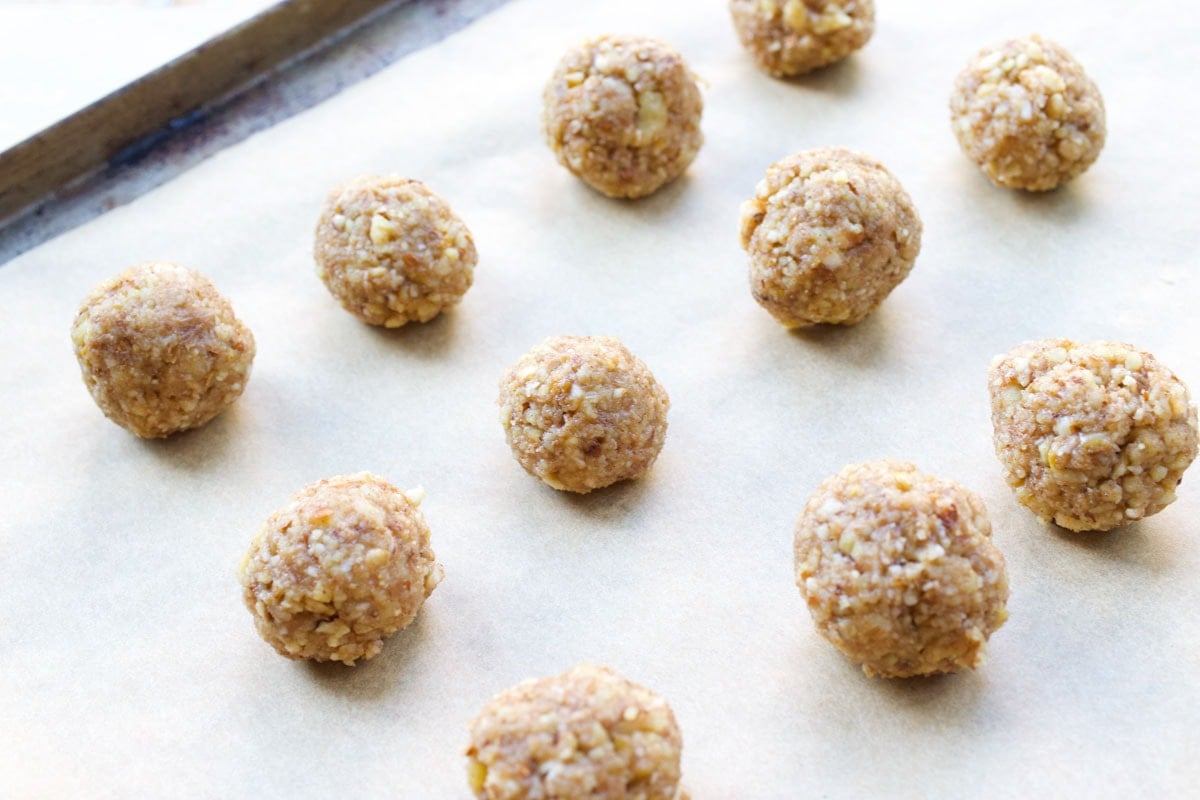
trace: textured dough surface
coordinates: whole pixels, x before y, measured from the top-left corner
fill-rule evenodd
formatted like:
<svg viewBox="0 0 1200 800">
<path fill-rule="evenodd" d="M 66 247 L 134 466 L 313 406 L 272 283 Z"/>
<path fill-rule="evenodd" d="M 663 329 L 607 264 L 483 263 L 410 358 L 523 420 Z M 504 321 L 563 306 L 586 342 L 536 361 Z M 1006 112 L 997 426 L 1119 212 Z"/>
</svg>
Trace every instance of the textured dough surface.
<svg viewBox="0 0 1200 800">
<path fill-rule="evenodd" d="M 892 678 L 955 672 L 980 665 L 985 641 L 1007 618 L 1008 579 L 1004 557 L 991 541 L 991 525 L 982 499 L 958 484 L 923 473 L 910 463 L 887 459 L 850 465 L 824 481 L 808 500 L 795 532 L 795 578 L 819 632 L 869 675 Z"/>
<path fill-rule="evenodd" d="M 72 326 L 71 337 L 84 381 L 98 406 L 108 418 L 142 438 L 157 438 L 204 425 L 231 405 L 244 391 L 256 351 L 252 332 L 235 316 L 230 304 L 203 274 L 168 262 L 153 262 L 134 266 L 95 287 L 82 302 Z"/>
<path fill-rule="evenodd" d="M 874 0 L 730 0 L 729 6 L 735 30 L 743 46 L 751 55 L 760 69 L 775 77 L 787 77 L 801 75 L 836 62 L 865 46 L 873 34 L 875 17 Z"/>
<path fill-rule="evenodd" d="M 696 156 L 704 140 L 699 126 L 704 103 L 695 79 L 681 55 L 662 41 L 644 37 L 600 36 L 566 52 L 545 89 L 542 125 L 545 141 L 563 166 L 601 193 L 614 197 L 634 198 L 648 195 L 683 174 Z"/>
<path fill-rule="evenodd" d="M 1106 138 L 1105 108 L 1098 88 L 1077 61 L 1059 45 L 1036 34 L 982 50 L 957 77 L 950 102 L 952 128 L 965 154 L 997 185 L 1034 191 L 1050 190 L 1086 171 L 1097 160 Z"/>
<path fill-rule="evenodd" d="M 660 696 L 604 667 L 580 665 L 554 677 L 527 680 L 493 697 L 470 725 L 470 744 L 467 750 L 469 783 L 476 797 L 497 800 L 674 800 L 680 775 L 681 735 L 671 708 Z"/>
<path fill-rule="evenodd" d="M 1025 343 L 994 359 L 988 376 L 995 450 L 1018 500 L 1040 517 L 1071 530 L 1107 530 L 1161 511 L 1175 499 L 1175 490 L 1197 453 L 1197 411 L 1184 384 L 1152 355 L 1123 343 L 1103 342 L 1080 344 L 1064 338 Z"/>
<path fill-rule="evenodd" d="M 472 284 L 478 253 L 468 228 L 443 199 L 419 181 L 398 177 L 364 176 L 333 191 L 326 200 L 316 227 L 314 254 L 318 275 L 345 309 L 369 324 L 395 328 L 412 321 L 426 322 L 459 301 Z"/>
<path fill-rule="evenodd" d="M 662 448 L 666 436 L 669 396 L 645 365 L 617 339 L 609 337 L 554 336 L 531 349 L 508 370 L 500 382 L 500 417 L 509 445 L 522 468 L 556 489 L 585 493 L 622 480 L 640 477 L 649 470 Z"/>
<path fill-rule="evenodd" d="M 866 318 L 911 271 L 920 249 L 922 223 L 910 197 L 891 173 L 871 157 L 839 146 L 799 152 L 772 165 L 756 188 L 755 196 L 741 206 L 740 235 L 743 248 L 749 253 L 751 291 L 756 300 L 782 324 L 793 328 L 823 323 L 854 324 Z"/>
<path fill-rule="evenodd" d="M 378 655 L 385 638 L 409 625 L 444 574 L 430 545 L 430 531 L 419 508 L 421 492 L 403 492 L 384 479 L 365 472 L 321 480 L 305 487 L 269 517 L 244 558 L 240 571 L 245 603 L 252 613 L 260 636 L 286 658 L 349 663 Z"/>
</svg>

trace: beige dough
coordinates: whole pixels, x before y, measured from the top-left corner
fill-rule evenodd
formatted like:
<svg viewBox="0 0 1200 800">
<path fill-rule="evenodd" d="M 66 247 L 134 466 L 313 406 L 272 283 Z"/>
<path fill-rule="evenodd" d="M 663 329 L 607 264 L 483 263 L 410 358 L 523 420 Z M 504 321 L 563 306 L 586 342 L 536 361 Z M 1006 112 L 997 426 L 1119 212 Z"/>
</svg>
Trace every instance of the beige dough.
<svg viewBox="0 0 1200 800">
<path fill-rule="evenodd" d="M 471 743 L 467 750 L 469 784 L 476 797 L 494 800 L 675 800 L 680 773 L 681 735 L 670 706 L 652 691 L 629 681 L 607 667 L 580 665 L 554 677 L 527 680 L 493 697 L 470 725 Z"/>
<path fill-rule="evenodd" d="M 82 302 L 72 326 L 71 337 L 85 384 L 103 413 L 119 425 L 144 438 L 157 438 L 204 425 L 231 405 L 244 391 L 256 351 L 252 332 L 235 316 L 230 304 L 203 275 L 193 270 L 167 262 L 153 262 L 132 267 L 95 287 Z"/>
<path fill-rule="evenodd" d="M 839 61 L 865 45 L 870 39 L 874 31 L 875 9 L 873 0 L 730 0 L 729 6 L 737 36 L 760 69 L 777 78 L 801 75 Z"/>
<path fill-rule="evenodd" d="M 430 546 L 430 531 L 419 508 L 422 491 L 402 492 L 384 479 L 365 472 L 322 480 L 306 486 L 270 517 L 252 543 L 239 571 L 245 602 L 263 639 L 287 658 L 342 662 L 350 665 L 378 654 L 385 638 L 409 625 L 444 574 Z"/>
<path fill-rule="evenodd" d="M 600 36 L 566 52 L 545 89 L 542 128 L 547 143 L 563 166 L 600 192 L 613 197 L 634 198 L 648 195 L 682 175 L 696 156 L 704 140 L 699 125 L 704 104 L 695 78 L 680 54 L 664 43 L 650 38 L 626 36 Z"/>
<path fill-rule="evenodd" d="M 869 675 L 893 678 L 956 672 L 979 665 L 986 640 L 1007 619 L 1008 580 L 1004 558 L 991 541 L 991 527 L 985 506 L 978 496 L 953 482 L 922 473 L 912 464 L 888 459 L 848 466 L 824 481 L 808 501 L 797 524 L 795 538 L 795 577 L 819 632 Z"/>
<path fill-rule="evenodd" d="M 584 493 L 627 479 L 638 478 L 648 471 L 662 448 L 666 434 L 669 397 L 645 365 L 618 340 L 611 337 L 554 336 L 531 349 L 506 372 L 500 383 L 500 418 L 512 451 L 523 468 L 555 489 Z"/>
<path fill-rule="evenodd" d="M 1126 344 L 1103 342 L 1080 344 L 1065 338 L 1026 343 L 993 360 L 989 380 L 995 449 L 1018 500 L 1040 517 L 1071 530 L 1106 530 L 1157 513 L 1174 501 L 1177 485 L 1197 453 L 1197 411 L 1183 383 L 1151 355 Z"/>
<path fill-rule="evenodd" d="M 1098 157 L 1106 139 L 1105 109 L 1099 90 L 1080 64 L 1058 44 L 1035 35 L 982 50 L 958 76 L 950 99 L 951 125 L 965 154 L 997 185 L 1034 191 L 1050 190 L 1082 174 Z"/>
<path fill-rule="evenodd" d="M 418 181 L 405 178 L 367 176 L 355 180 L 329 194 L 316 227 L 314 254 L 318 275 L 345 309 L 369 324 L 395 328 L 412 321 L 426 322 L 460 301 L 473 282 L 473 271 L 479 258 L 470 231 L 442 198 Z"/>
<path fill-rule="evenodd" d="M 920 250 L 922 223 L 910 198 L 898 181 L 878 162 L 864 154 L 844 148 L 834 147 L 803 151 L 771 165 L 752 198 L 741 206 L 740 240 L 750 257 L 750 281 L 753 297 L 785 327 L 802 327 L 820 323 L 855 324 L 866 318 L 909 273 Z"/>
</svg>

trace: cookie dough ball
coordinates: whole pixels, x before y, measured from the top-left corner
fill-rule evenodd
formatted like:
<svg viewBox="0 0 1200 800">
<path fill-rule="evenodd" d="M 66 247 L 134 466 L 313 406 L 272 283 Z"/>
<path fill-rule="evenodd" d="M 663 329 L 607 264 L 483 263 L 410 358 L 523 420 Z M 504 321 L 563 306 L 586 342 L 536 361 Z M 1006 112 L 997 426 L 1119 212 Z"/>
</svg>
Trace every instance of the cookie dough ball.
<svg viewBox="0 0 1200 800">
<path fill-rule="evenodd" d="M 912 201 L 898 181 L 878 161 L 847 148 L 835 147 L 803 151 L 771 165 L 753 197 L 742 205 L 740 225 L 741 244 L 750 255 L 750 281 L 753 297 L 778 321 L 788 327 L 803 327 L 821 323 L 854 324 L 866 318 L 909 273 L 920 250 L 922 224 Z"/>
<path fill-rule="evenodd" d="M 841 60 L 864 46 L 873 35 L 875 16 L 874 0 L 730 0 L 729 6 L 736 32 L 742 44 L 762 70 L 776 78 L 801 75 Z"/>
<path fill-rule="evenodd" d="M 600 36 L 567 52 L 544 90 L 543 135 L 560 163 L 596 190 L 611 197 L 635 198 L 650 194 L 681 175 L 695 158 L 704 140 L 699 125 L 704 104 L 695 78 L 680 54 L 667 45 L 650 37 Z"/>
<path fill-rule="evenodd" d="M 472 284 L 478 256 L 470 231 L 444 200 L 419 181 L 404 178 L 368 176 L 353 181 L 329 194 L 317 224 L 314 252 L 318 275 L 345 309 L 369 324 L 397 328 L 411 321 L 426 322 L 459 301 Z"/>
<path fill-rule="evenodd" d="M 1107 342 L 1080 344 L 1065 338 L 1025 343 L 992 361 L 989 382 L 995 450 L 1018 500 L 1043 519 L 1074 531 L 1107 530 L 1158 512 L 1172 502 L 1184 472 L 1197 455 L 1197 410 L 1180 380 L 1151 355 L 1126 344 Z"/>
<path fill-rule="evenodd" d="M 305 487 L 268 518 L 243 560 L 239 575 L 246 605 L 252 611 L 259 634 L 282 655 L 294 659 L 341 662 L 350 665 L 378 654 L 385 638 L 409 625 L 444 574 L 430 546 L 430 531 L 419 508 L 423 491 L 403 492 L 384 479 L 366 472 L 322 480 Z"/>
<path fill-rule="evenodd" d="M 1008 581 L 1004 558 L 991 541 L 991 526 L 981 498 L 954 482 L 922 473 L 912 464 L 887 459 L 848 466 L 823 482 L 808 501 L 797 525 L 795 537 L 796 580 L 819 632 L 868 675 L 893 678 L 956 672 L 979 665 L 986 640 L 1007 618 Z"/>
<path fill-rule="evenodd" d="M 1050 190 L 1085 172 L 1098 157 L 1106 139 L 1105 108 L 1099 91 L 1082 66 L 1058 44 L 1035 35 L 986 49 L 979 53 L 958 76 L 950 102 L 952 127 L 965 154 L 998 186 L 1036 191 Z"/>
<path fill-rule="evenodd" d="M 627 479 L 638 478 L 647 472 L 659 454 L 665 439 L 670 398 L 646 366 L 615 337 L 555 336 L 532 348 L 507 371 L 500 383 L 500 418 L 513 454 L 524 469 L 555 489 L 584 493 Z"/>
<path fill-rule="evenodd" d="M 83 301 L 72 325 L 71 336 L 84 382 L 105 416 L 142 438 L 159 438 L 204 425 L 231 405 L 244 391 L 255 353 L 255 341 L 249 329 L 236 317 L 230 304 L 202 274 L 178 265 L 164 262 L 152 262 L 132 267 L 95 287 Z"/>
<path fill-rule="evenodd" d="M 554 677 L 526 680 L 492 698 L 471 725 L 471 743 L 467 750 L 469 783 L 476 797 L 491 800 L 521 800 L 539 798 L 562 800 L 674 800 L 680 775 L 681 734 L 668 703 L 648 689 L 627 680 L 608 668 L 583 664 Z"/>
</svg>

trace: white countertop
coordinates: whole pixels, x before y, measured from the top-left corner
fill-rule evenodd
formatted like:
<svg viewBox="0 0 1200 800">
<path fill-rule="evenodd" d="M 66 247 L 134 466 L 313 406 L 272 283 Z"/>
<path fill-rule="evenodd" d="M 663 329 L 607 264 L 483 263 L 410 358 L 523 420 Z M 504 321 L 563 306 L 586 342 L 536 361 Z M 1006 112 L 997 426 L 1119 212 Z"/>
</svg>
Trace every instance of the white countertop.
<svg viewBox="0 0 1200 800">
<path fill-rule="evenodd" d="M 0 118 L 0 151 L 5 150 L 68 115 L 193 48 L 273 4 L 274 0 L 43 0 L 0 0 Z"/>
</svg>

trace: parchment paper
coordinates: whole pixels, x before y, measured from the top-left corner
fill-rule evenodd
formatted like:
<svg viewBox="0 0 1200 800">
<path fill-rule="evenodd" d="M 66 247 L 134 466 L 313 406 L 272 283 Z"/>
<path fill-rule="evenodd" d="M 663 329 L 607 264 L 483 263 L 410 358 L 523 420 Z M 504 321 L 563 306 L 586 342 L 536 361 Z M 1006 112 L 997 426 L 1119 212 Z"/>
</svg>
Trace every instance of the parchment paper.
<svg viewBox="0 0 1200 800">
<path fill-rule="evenodd" d="M 1200 392 L 1196 209 L 1197 13 L 1172 2 L 1085 4 L 881 1 L 875 40 L 848 62 L 791 84 L 760 75 L 735 40 L 723 3 L 519 1 L 307 113 L 232 148 L 153 193 L 0 268 L 3 457 L 0 461 L 0 795 L 7 797 L 465 797 L 466 723 L 492 694 L 528 676 L 552 674 L 582 660 L 608 664 L 668 698 L 685 733 L 684 781 L 697 798 L 1187 796 L 1200 785 L 1200 536 L 1200 476 L 1190 473 L 1170 509 L 1110 534 L 1074 535 L 1042 525 L 1012 499 L 991 449 L 985 374 L 991 355 L 1045 335 L 1126 340 L 1154 353 Z M 871 681 L 816 635 L 792 578 L 792 525 L 810 491 L 846 462 L 895 455 L 974 488 L 986 501 L 1012 576 L 1011 621 L 994 635 L 978 672 L 931 680 Z M 234 572 L 261 520 L 309 480 L 366 469 L 429 492 L 424 508 L 447 576 L 413 626 L 356 669 L 288 662 L 256 638 Z M 738 208 L 771 162 L 804 146 L 852 145 L 878 156 L 907 186 L 926 222 L 917 268 L 877 314 L 858 327 L 788 334 L 752 301 L 736 236 Z M 67 333 L 77 303 L 95 282 L 146 259 L 172 259 L 208 273 L 256 334 L 259 353 L 247 391 L 237 406 L 203 430 L 145 443 L 102 418 L 80 381 Z M 643 202 L 613 202 L 585 188 L 556 164 L 537 133 L 541 88 L 565 47 L 600 31 L 645 32 L 673 42 L 706 81 L 705 147 L 686 178 Z M 648 364 L 673 397 L 667 446 L 649 478 L 582 497 L 559 494 L 521 472 L 506 447 L 494 404 L 498 376 L 529 346 L 554 333 L 616 334 Z M 447 198 L 474 232 L 481 255 L 476 284 L 458 310 L 429 324 L 381 332 L 346 315 L 312 274 L 311 232 L 324 193 L 344 178 L 373 171 L 419 176 Z M 952 78 L 979 46 L 1036 30 L 1060 41 L 1086 65 L 1107 99 L 1110 139 L 1098 165 L 1069 188 L 1041 197 L 996 189 L 958 152 L 945 110 Z"/>
</svg>

